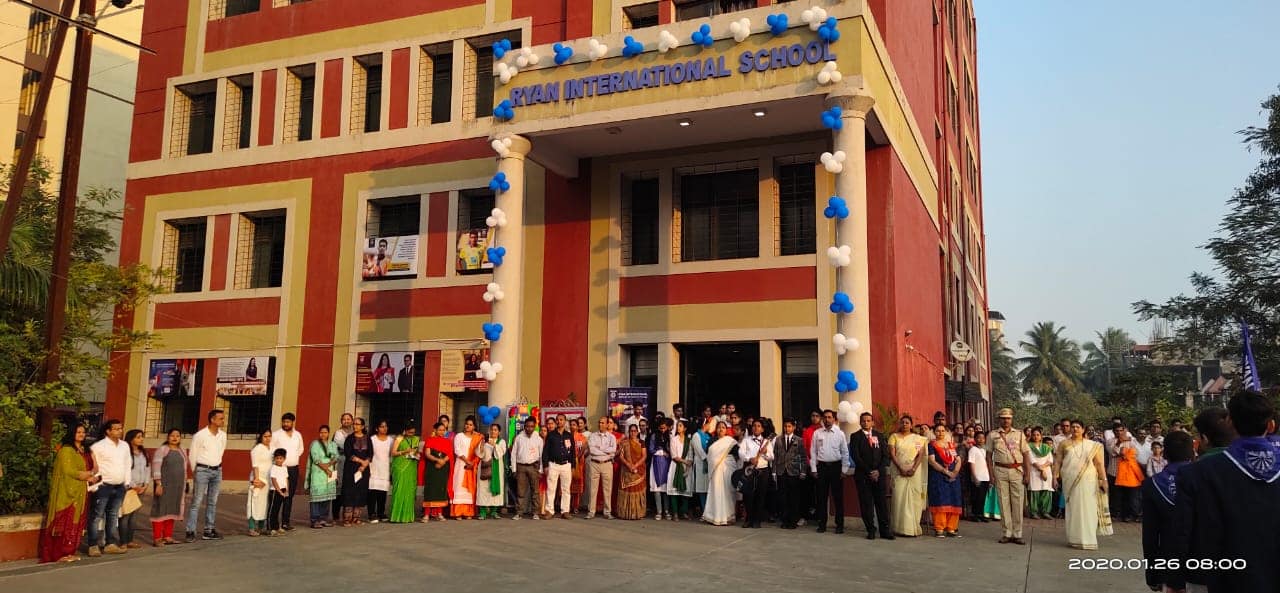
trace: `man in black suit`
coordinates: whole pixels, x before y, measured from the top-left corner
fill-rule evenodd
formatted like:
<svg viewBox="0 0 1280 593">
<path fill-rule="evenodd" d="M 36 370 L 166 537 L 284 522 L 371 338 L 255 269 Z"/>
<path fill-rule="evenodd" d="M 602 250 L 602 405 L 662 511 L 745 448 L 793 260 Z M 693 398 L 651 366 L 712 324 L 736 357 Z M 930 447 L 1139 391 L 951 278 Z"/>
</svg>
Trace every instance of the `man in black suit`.
<svg viewBox="0 0 1280 593">
<path fill-rule="evenodd" d="M 807 499 L 801 495 L 801 483 L 806 478 L 807 456 L 802 437 L 796 433 L 796 421 L 792 418 L 785 418 L 783 423 L 784 433 L 778 437 L 774 444 L 774 458 L 773 467 L 779 488 L 781 507 L 781 528 L 786 529 L 796 529 L 801 510 L 808 507 Z"/>
<path fill-rule="evenodd" d="M 413 354 L 405 354 L 403 358 L 403 368 L 399 371 L 398 378 L 398 390 L 401 392 L 410 392 L 414 391 L 413 384 L 413 376 L 414 372 L 413 363 Z"/>
<path fill-rule="evenodd" d="M 881 539 L 895 539 L 890 525 L 886 499 L 886 483 L 889 479 L 888 470 L 890 460 L 884 435 L 873 428 L 873 415 L 865 411 L 859 418 L 861 429 L 851 434 L 849 448 L 855 464 L 854 478 L 859 498 L 860 510 L 867 534 L 866 539 L 875 539 L 878 525 Z"/>
<path fill-rule="evenodd" d="M 1241 391 L 1228 400 L 1229 424 L 1239 436 L 1221 453 L 1205 455 L 1177 474 L 1171 545 L 1167 550 L 1170 556 L 1181 560 L 1188 591 L 1219 593 L 1251 591 L 1273 591 L 1280 580 L 1280 565 L 1274 561 L 1280 554 L 1280 541 L 1275 535 L 1280 529 L 1280 454 L 1267 436 L 1276 430 L 1275 408 L 1267 397 L 1257 392 Z"/>
</svg>

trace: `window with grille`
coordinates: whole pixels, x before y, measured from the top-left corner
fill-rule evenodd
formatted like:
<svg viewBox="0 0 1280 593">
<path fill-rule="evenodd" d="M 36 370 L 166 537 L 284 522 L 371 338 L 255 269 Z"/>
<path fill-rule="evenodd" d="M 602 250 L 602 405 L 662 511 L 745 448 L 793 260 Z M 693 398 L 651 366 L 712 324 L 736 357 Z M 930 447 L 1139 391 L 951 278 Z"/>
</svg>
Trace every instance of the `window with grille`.
<svg viewBox="0 0 1280 593">
<path fill-rule="evenodd" d="M 624 194 L 621 222 L 623 235 L 622 252 L 622 265 L 658 264 L 659 192 L 659 180 L 656 172 L 627 178 L 627 190 Z"/>
<path fill-rule="evenodd" d="M 818 377 L 818 350 L 816 342 L 791 342 L 781 344 L 782 372 L 782 409 L 784 417 L 803 419 L 811 412 L 819 408 Z"/>
<path fill-rule="evenodd" d="M 366 237 L 387 237 L 417 235 L 420 233 L 420 224 L 421 202 L 420 195 L 408 196 L 370 200 L 368 204 L 366 226 Z"/>
<path fill-rule="evenodd" d="M 716 15 L 745 10 L 757 7 L 757 0 L 676 0 L 676 20 L 680 21 L 711 17 Z"/>
<path fill-rule="evenodd" d="M 286 92 L 284 110 L 284 133 L 283 138 L 286 143 L 312 140 L 314 113 L 314 103 L 316 68 L 313 63 L 289 68 L 286 78 Z"/>
<path fill-rule="evenodd" d="M 486 220 L 495 206 L 495 195 L 487 189 L 463 190 L 459 195 L 458 212 L 458 230 L 487 228 Z"/>
<path fill-rule="evenodd" d="M 493 52 L 491 47 L 476 48 L 475 112 L 477 117 L 485 117 L 493 112 L 494 100 Z"/>
<path fill-rule="evenodd" d="M 630 6 L 623 8 L 624 17 L 623 20 L 624 28 L 628 30 L 655 26 L 659 24 L 658 9 L 658 2 L 650 2 L 648 3 Z"/>
<path fill-rule="evenodd" d="M 225 411 L 227 433 L 234 435 L 256 435 L 272 426 L 272 415 L 273 397 L 269 395 L 252 396 L 242 395 L 217 398 L 218 407 Z"/>
<path fill-rule="evenodd" d="M 486 248 L 490 245 L 490 230 L 485 222 L 495 205 L 495 195 L 487 189 L 465 190 L 459 193 L 457 213 L 457 260 L 456 271 L 460 274 L 478 274 L 492 272 L 492 264 L 487 261 Z"/>
<path fill-rule="evenodd" d="M 212 152 L 214 139 L 213 134 L 217 95 L 217 81 L 210 80 L 177 87 L 174 104 L 173 128 L 171 135 L 171 153 L 176 156 L 183 155 L 203 154 Z"/>
<path fill-rule="evenodd" d="M 205 254 L 207 219 L 202 218 L 168 221 L 164 229 L 165 234 L 162 249 L 162 268 L 173 271 L 173 282 L 172 291 L 177 292 L 197 292 L 202 290 Z"/>
<path fill-rule="evenodd" d="M 382 53 L 360 56 L 355 58 L 352 73 L 350 130 L 352 133 L 375 132 L 380 129 L 382 86 Z"/>
<path fill-rule="evenodd" d="M 230 17 L 259 11 L 260 0 L 222 0 L 225 2 L 224 17 Z"/>
<path fill-rule="evenodd" d="M 442 43 L 423 48 L 419 64 L 419 92 L 418 119 L 421 124 L 431 124 L 447 122 L 451 120 L 452 99 L 453 43 Z"/>
<path fill-rule="evenodd" d="M 38 93 L 38 89 L 42 76 L 40 71 L 24 68 L 22 78 L 21 88 L 19 96 L 18 109 L 20 115 L 30 116 L 34 110 L 35 102 Z"/>
<path fill-rule="evenodd" d="M 806 158 L 798 162 L 780 165 L 777 172 L 778 190 L 778 209 L 779 255 L 813 254 L 816 250 L 816 218 L 815 206 L 816 202 L 815 169 L 812 158 Z"/>
<path fill-rule="evenodd" d="M 677 170 L 678 175 L 679 250 L 678 261 L 694 261 L 758 257 L 758 217 L 759 195 L 758 170 L 754 168 L 727 170 L 703 173 L 692 167 L 690 171 Z"/>
<path fill-rule="evenodd" d="M 226 101 L 223 132 L 223 150 L 231 150 L 248 148 L 250 144 L 253 98 L 253 75 L 247 74 L 228 78 L 227 88 L 228 97 Z"/>
<path fill-rule="evenodd" d="M 248 289 L 281 287 L 285 254 L 286 216 L 285 211 L 277 211 L 246 213 L 239 216 L 236 265 L 234 285 L 235 289 Z"/>
<path fill-rule="evenodd" d="M 641 346 L 643 345 L 629 346 L 630 368 L 630 386 L 641 387 L 657 387 L 658 377 L 658 354 L 656 345 Z"/>
<path fill-rule="evenodd" d="M 147 404 L 143 428 L 149 436 L 165 436 L 170 429 L 175 428 L 185 435 L 192 435 L 200 429 L 200 402 L 198 397 L 171 397 L 162 399 L 156 398 L 147 398 Z"/>
<path fill-rule="evenodd" d="M 511 41 L 513 51 L 521 48 L 521 36 L 519 31 L 509 31 L 466 40 L 466 61 L 464 75 L 464 100 L 463 111 L 464 119 L 475 119 L 492 116 L 495 87 L 494 68 L 494 60 L 492 44 L 502 39 Z"/>
</svg>

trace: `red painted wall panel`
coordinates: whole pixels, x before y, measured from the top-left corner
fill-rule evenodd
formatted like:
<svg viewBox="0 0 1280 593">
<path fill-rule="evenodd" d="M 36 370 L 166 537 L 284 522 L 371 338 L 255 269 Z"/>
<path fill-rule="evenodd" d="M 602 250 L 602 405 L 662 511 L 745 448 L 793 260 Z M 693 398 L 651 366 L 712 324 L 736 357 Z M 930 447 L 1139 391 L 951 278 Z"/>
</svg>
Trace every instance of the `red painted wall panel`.
<svg viewBox="0 0 1280 593">
<path fill-rule="evenodd" d="M 892 192 L 896 189 L 892 184 L 890 169 L 893 150 L 890 146 L 867 150 L 868 215 L 869 303 L 856 305 L 869 317 L 871 341 L 872 395 L 874 402 L 897 408 L 901 406 L 897 361 L 900 353 L 897 337 L 894 333 L 896 309 L 893 246 L 894 237 L 892 204 Z"/>
<path fill-rule="evenodd" d="M 274 138 L 275 108 L 277 85 L 277 70 L 273 69 L 262 72 L 259 94 L 260 100 L 259 135 L 257 145 L 262 146 L 272 145 Z"/>
<path fill-rule="evenodd" d="M 229 262 L 229 235 L 231 219 L 230 213 L 214 216 L 213 241 L 213 246 L 211 266 L 210 289 L 214 291 L 226 290 L 226 279 Z"/>
<path fill-rule="evenodd" d="M 338 136 L 341 132 L 341 115 L 343 107 L 342 92 L 343 88 L 348 82 L 343 75 L 343 59 L 338 59 L 326 60 L 324 64 L 323 99 L 323 112 L 321 116 L 321 137 L 325 138 Z"/>
<path fill-rule="evenodd" d="M 439 382 L 441 367 L 441 351 L 428 351 L 425 353 L 424 368 L 422 414 L 418 426 L 418 434 L 422 436 L 428 435 L 432 425 L 439 414 Z"/>
<path fill-rule="evenodd" d="M 428 227 L 427 232 L 426 275 L 430 277 L 445 277 L 447 266 L 454 258 L 448 247 L 449 243 L 448 231 L 449 225 L 449 192 L 438 192 L 430 194 L 428 201 Z"/>
<path fill-rule="evenodd" d="M 620 306 L 668 305 L 803 299 L 816 298 L 816 277 L 815 267 L 801 267 L 657 276 L 625 277 L 620 280 Z"/>
<path fill-rule="evenodd" d="M 247 45 L 387 21 L 467 6 L 484 4 L 484 0 L 447 0 L 378 2 L 376 10 L 371 10 L 369 0 L 325 0 L 320 2 L 305 2 L 279 8 L 270 8 L 242 15 L 209 21 L 206 26 L 206 52 L 212 52 Z"/>
<path fill-rule="evenodd" d="M 401 48 L 392 51 L 391 58 L 389 107 L 389 129 L 398 129 L 408 127 L 408 107 L 410 72 L 410 48 Z"/>
<path fill-rule="evenodd" d="M 589 167 L 580 167 L 584 174 L 577 179 L 567 180 L 550 171 L 546 172 L 545 237 L 545 253 L 559 255 L 543 258 L 543 284 L 541 352 L 555 354 L 542 356 L 540 363 L 540 393 L 555 400 L 564 399 L 569 392 L 577 393 L 578 401 L 586 403 L 593 397 L 587 387 L 587 375 L 590 268 L 590 188 Z"/>
<path fill-rule="evenodd" d="M 279 324 L 280 297 L 275 297 L 246 298 L 180 302 L 156 303 L 154 324 L 156 330 L 228 326 L 263 325 Z"/>
<path fill-rule="evenodd" d="M 360 319 L 374 319 L 486 314 L 491 310 L 491 305 L 483 301 L 482 296 L 485 291 L 484 285 L 446 287 L 362 292 L 360 302 Z"/>
</svg>

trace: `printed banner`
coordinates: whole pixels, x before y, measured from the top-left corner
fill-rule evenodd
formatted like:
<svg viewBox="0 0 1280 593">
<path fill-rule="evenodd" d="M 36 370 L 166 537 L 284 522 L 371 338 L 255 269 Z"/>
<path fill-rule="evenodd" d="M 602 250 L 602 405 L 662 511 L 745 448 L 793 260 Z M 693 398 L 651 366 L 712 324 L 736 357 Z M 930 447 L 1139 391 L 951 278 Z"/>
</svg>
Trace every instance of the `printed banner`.
<svg viewBox="0 0 1280 593">
<path fill-rule="evenodd" d="M 461 230 L 458 235 L 457 246 L 457 257 L 456 268 L 458 272 L 473 272 L 494 268 L 493 264 L 488 259 L 487 250 L 491 245 L 490 229 L 486 227 L 477 229 Z"/>
<path fill-rule="evenodd" d="M 587 418 L 586 406 L 576 406 L 574 407 L 544 407 L 540 409 L 541 415 L 541 422 L 544 426 L 548 419 L 553 419 L 560 414 L 564 414 L 569 422 L 571 422 L 580 417 Z"/>
<path fill-rule="evenodd" d="M 656 389 L 652 387 L 608 387 L 608 413 L 615 418 L 624 418 L 633 415 L 633 406 L 641 406 L 644 417 L 649 418 Z"/>
<path fill-rule="evenodd" d="M 363 251 L 362 279 L 369 279 L 415 277 L 417 273 L 418 243 L 419 238 L 416 234 L 407 236 L 371 237 L 367 239 Z"/>
<path fill-rule="evenodd" d="M 481 361 L 488 360 L 489 353 L 488 349 L 471 349 L 469 350 L 445 350 L 441 352 L 441 368 L 439 386 L 439 391 L 443 393 L 456 393 L 468 390 L 487 391 L 489 383 L 477 376 Z"/>
<path fill-rule="evenodd" d="M 151 361 L 148 376 L 148 397 L 165 398 L 175 396 L 198 396 L 199 384 L 198 371 L 200 362 L 196 359 L 163 359 Z"/>
<path fill-rule="evenodd" d="M 355 391 L 362 394 L 400 392 L 415 392 L 415 358 L 413 352 L 366 352 L 357 354 L 355 385 Z"/>
<path fill-rule="evenodd" d="M 224 358 L 218 359 L 216 384 L 216 393 L 219 397 L 238 396 L 261 396 L 270 394 L 270 378 L 274 357 L 249 357 L 247 358 Z"/>
</svg>

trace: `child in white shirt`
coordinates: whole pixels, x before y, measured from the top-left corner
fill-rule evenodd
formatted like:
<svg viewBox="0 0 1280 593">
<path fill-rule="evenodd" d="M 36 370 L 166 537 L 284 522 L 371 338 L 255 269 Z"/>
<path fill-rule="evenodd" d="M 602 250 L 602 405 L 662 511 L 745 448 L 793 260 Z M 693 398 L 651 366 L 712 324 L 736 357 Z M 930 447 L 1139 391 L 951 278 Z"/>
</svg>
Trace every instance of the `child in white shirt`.
<svg viewBox="0 0 1280 593">
<path fill-rule="evenodd" d="M 277 448 L 273 454 L 273 464 L 269 471 L 269 505 L 268 522 L 269 530 L 268 535 L 277 536 L 285 533 L 280 529 L 281 523 L 281 514 L 284 501 L 288 496 L 288 472 L 284 464 L 288 452 L 282 448 Z"/>
<path fill-rule="evenodd" d="M 974 446 L 969 448 L 967 460 L 970 466 L 970 473 L 974 485 L 970 490 L 971 494 L 970 501 L 972 516 L 975 521 L 986 522 L 991 521 L 984 513 L 986 500 L 990 486 L 990 477 L 986 459 L 986 451 L 984 447 L 987 435 L 983 432 L 976 432 Z"/>
</svg>

